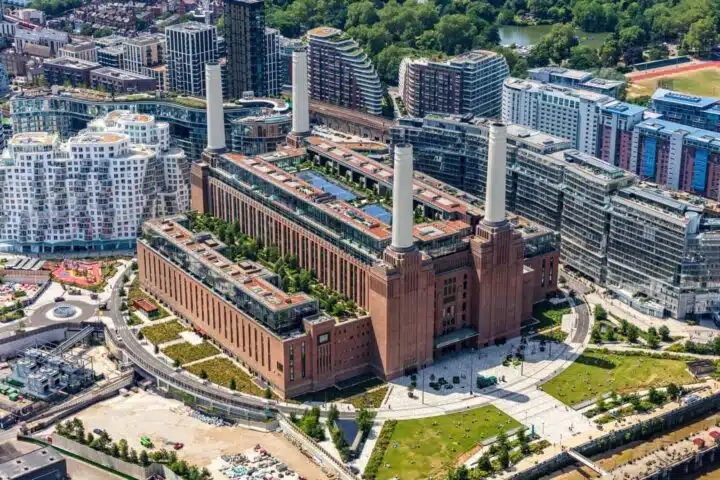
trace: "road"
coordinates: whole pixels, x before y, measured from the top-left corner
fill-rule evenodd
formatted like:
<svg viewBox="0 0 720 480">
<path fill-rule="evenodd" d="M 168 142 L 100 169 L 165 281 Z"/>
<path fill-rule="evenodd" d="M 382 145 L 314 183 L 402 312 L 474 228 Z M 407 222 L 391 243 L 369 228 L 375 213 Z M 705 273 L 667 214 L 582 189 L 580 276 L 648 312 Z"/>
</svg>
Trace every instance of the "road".
<svg viewBox="0 0 720 480">
<path fill-rule="evenodd" d="M 248 417 L 259 420 L 265 418 L 264 411 L 269 407 L 278 409 L 286 413 L 301 413 L 308 407 L 271 401 L 226 390 L 200 380 L 188 374 L 177 372 L 170 366 L 147 351 L 140 343 L 133 332 L 129 329 L 120 309 L 122 301 L 119 294 L 123 284 L 119 280 L 113 287 L 108 307 L 123 348 L 130 357 L 134 364 L 154 376 L 164 381 L 172 383 L 196 395 L 222 405 L 229 405 L 237 409 L 244 410 Z M 350 414 L 354 418 L 354 413 Z"/>
</svg>

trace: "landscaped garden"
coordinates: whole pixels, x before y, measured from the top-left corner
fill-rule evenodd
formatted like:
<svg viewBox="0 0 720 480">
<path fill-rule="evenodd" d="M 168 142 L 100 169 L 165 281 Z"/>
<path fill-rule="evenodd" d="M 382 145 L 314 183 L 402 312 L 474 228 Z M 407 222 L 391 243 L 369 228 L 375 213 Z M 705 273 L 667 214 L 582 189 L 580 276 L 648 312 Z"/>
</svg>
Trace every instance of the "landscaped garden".
<svg viewBox="0 0 720 480">
<path fill-rule="evenodd" d="M 263 390 L 254 383 L 249 375 L 229 359 L 222 357 L 217 357 L 190 366 L 186 369 L 191 373 L 216 384 L 224 386 L 241 392 L 259 396 L 264 394 Z"/>
<path fill-rule="evenodd" d="M 139 277 L 136 276 L 130 286 L 127 296 L 128 305 L 130 312 L 135 312 L 138 310 L 133 301 L 144 299 L 158 308 L 157 315 L 150 317 L 151 320 L 159 320 L 167 317 L 171 314 L 154 299 L 141 290 L 139 282 Z"/>
<path fill-rule="evenodd" d="M 521 427 L 519 423 L 492 405 L 456 414 L 412 420 L 392 421 L 386 422 L 368 465 L 365 478 L 390 479 L 395 477 L 413 479 L 433 477 L 454 467 L 458 457 L 470 451 L 481 442 L 497 435 L 501 432 L 508 432 Z"/>
<path fill-rule="evenodd" d="M 370 391 L 351 396 L 343 401 L 345 403 L 350 403 L 356 408 L 379 408 L 386 395 L 389 388 L 388 384 Z"/>
<path fill-rule="evenodd" d="M 200 360 L 218 354 L 219 350 L 211 344 L 205 341 L 196 345 L 186 342 L 174 344 L 163 349 L 162 352 L 173 360 L 182 365 Z"/>
<path fill-rule="evenodd" d="M 142 328 L 141 331 L 143 336 L 150 342 L 156 345 L 178 339 L 181 332 L 188 330 L 178 322 L 174 320 L 157 324 Z"/>
<path fill-rule="evenodd" d="M 541 389 L 568 405 L 574 405 L 584 401 L 593 399 L 603 394 L 614 391 L 621 393 L 654 387 L 664 386 L 672 382 L 679 385 L 692 383 L 694 379 L 687 370 L 685 362 L 681 359 L 661 358 L 638 354 L 627 354 L 623 352 L 607 353 L 600 350 L 586 350 L 571 366 L 559 375 L 542 385 Z"/>
<path fill-rule="evenodd" d="M 561 322 L 563 316 L 571 312 L 571 308 L 565 305 L 556 306 L 549 302 L 543 302 L 536 304 L 533 308 L 533 316 L 538 322 L 530 326 L 537 331 L 541 331 L 553 327 L 560 326 Z"/>
</svg>

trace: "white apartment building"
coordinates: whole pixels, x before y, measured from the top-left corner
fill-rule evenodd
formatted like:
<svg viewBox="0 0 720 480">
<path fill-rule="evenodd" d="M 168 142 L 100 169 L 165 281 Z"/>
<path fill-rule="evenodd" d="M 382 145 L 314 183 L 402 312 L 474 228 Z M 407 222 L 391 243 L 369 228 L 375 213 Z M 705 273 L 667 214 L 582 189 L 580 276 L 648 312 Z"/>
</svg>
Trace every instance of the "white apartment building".
<svg viewBox="0 0 720 480">
<path fill-rule="evenodd" d="M 587 154 L 594 155 L 598 154 L 601 119 L 601 107 L 616 100 L 609 96 L 589 91 L 557 86 L 536 81 L 511 78 L 505 80 L 502 93 L 502 118 L 505 122 L 519 124 L 570 140 L 575 148 Z"/>
<path fill-rule="evenodd" d="M 103 118 L 90 122 L 89 127 L 63 144 L 56 135 L 41 132 L 17 134 L 9 141 L 0 165 L 0 248 L 16 252 L 38 253 L 132 249 L 142 223 L 152 217 L 170 215 L 187 210 L 190 202 L 189 173 L 190 164 L 181 149 L 170 147 L 169 125 L 164 122 L 156 122 L 152 116 L 116 110 Z"/>
<path fill-rule="evenodd" d="M 217 27 L 194 22 L 189 22 L 167 27 L 165 31 L 167 38 L 167 49 L 168 85 L 170 90 L 193 96 L 204 97 L 206 93 L 205 84 L 205 64 L 218 61 Z"/>
</svg>

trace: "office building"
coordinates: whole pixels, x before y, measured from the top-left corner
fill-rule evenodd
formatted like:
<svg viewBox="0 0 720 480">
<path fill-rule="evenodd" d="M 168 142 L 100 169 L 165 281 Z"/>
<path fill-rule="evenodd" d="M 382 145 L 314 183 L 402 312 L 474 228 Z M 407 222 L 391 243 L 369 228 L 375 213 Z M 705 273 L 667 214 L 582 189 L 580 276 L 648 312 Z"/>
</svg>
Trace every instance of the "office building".
<svg viewBox="0 0 720 480">
<path fill-rule="evenodd" d="M 635 182 L 635 178 L 632 174 L 617 167 L 610 165 L 595 157 L 573 150 L 566 150 L 551 155 L 565 163 L 563 179 L 564 186 L 561 225 L 561 260 L 563 264 L 579 272 L 599 284 L 604 285 L 607 278 L 607 254 L 610 202 L 612 193 Z"/>
<path fill-rule="evenodd" d="M 123 69 L 136 73 L 145 74 L 145 69 L 158 66 L 164 63 L 167 49 L 167 40 L 165 35 L 158 34 L 154 34 L 125 39 L 122 44 L 124 53 L 124 65 Z"/>
<path fill-rule="evenodd" d="M 268 96 L 278 96 L 281 90 L 280 75 L 280 33 L 275 29 L 269 28 L 265 28 L 265 57 L 264 74 L 266 82 L 265 93 Z"/>
<path fill-rule="evenodd" d="M 90 87 L 94 89 L 101 89 L 116 94 L 143 92 L 152 91 L 156 90 L 157 82 L 154 78 L 149 77 L 132 72 L 109 67 L 101 67 L 90 71 Z"/>
<path fill-rule="evenodd" d="M 79 43 L 73 43 L 65 45 L 59 50 L 59 56 L 64 57 L 68 57 L 93 62 L 97 62 L 97 47 L 94 41 L 86 41 Z"/>
<path fill-rule="evenodd" d="M 382 89 L 379 78 L 370 60 L 356 41 L 338 29 L 326 27 L 319 27 L 308 31 L 308 74 L 309 90 L 311 99 L 347 108 L 366 112 L 375 115 L 382 114 Z"/>
<path fill-rule="evenodd" d="M 124 69 L 125 61 L 125 48 L 121 45 L 108 46 L 110 47 L 99 48 L 97 51 L 97 61 L 101 66 L 119 69 Z"/>
<path fill-rule="evenodd" d="M 616 101 L 605 104 L 600 107 L 600 132 L 598 138 L 598 157 L 612 165 L 618 166 L 626 170 L 630 170 L 633 138 L 633 127 L 644 119 L 647 108 L 623 102 Z"/>
<path fill-rule="evenodd" d="M 87 87 L 91 84 L 90 77 L 91 71 L 101 67 L 99 63 L 82 60 L 69 57 L 59 57 L 46 61 L 43 65 L 43 71 L 46 83 L 50 85 L 60 85 L 69 84 L 75 87 L 82 86 Z"/>
<path fill-rule="evenodd" d="M 720 312 L 720 223 L 716 204 L 688 196 L 684 196 L 650 187 L 634 186 L 619 191 L 611 200 L 610 223 L 608 246 L 608 287 L 618 298 L 647 314 L 662 316 L 666 311 L 676 318 L 700 318 Z"/>
<path fill-rule="evenodd" d="M 631 158 L 629 169 L 643 178 L 670 188 L 692 193 L 716 200 L 720 199 L 720 132 L 700 129 L 660 119 L 643 121 L 634 127 Z"/>
<path fill-rule="evenodd" d="M 555 66 L 546 66 L 528 70 L 529 78 L 544 83 L 554 84 L 560 86 L 591 91 L 597 93 L 617 98 L 626 82 L 619 80 L 611 80 L 599 78 L 595 78 L 592 73 L 584 71 L 576 70 Z"/>
<path fill-rule="evenodd" d="M 502 86 L 509 73 L 507 62 L 503 56 L 491 51 L 476 50 L 444 61 L 435 61 L 425 58 L 406 58 L 402 60 L 399 71 L 399 93 L 408 115 L 422 117 L 430 113 L 453 114 L 471 114 L 477 116 L 499 116 L 501 109 Z"/>
<path fill-rule="evenodd" d="M 10 140 L 0 168 L 2 223 L 0 227 L 0 242 L 5 250 L 32 253 L 132 249 L 142 222 L 148 218 L 187 210 L 189 201 L 189 164 L 182 150 L 170 147 L 169 124 L 155 121 L 151 116 L 118 111 L 88 124 L 88 129 L 62 143 L 56 135 L 45 133 L 19 133 Z"/>
<path fill-rule="evenodd" d="M 493 180 L 483 209 L 445 192 L 441 181 L 413 176 L 413 148 L 408 145 L 394 147 L 394 169 L 317 137 L 302 137 L 298 162 L 312 162 L 319 172 L 326 168 L 352 176 L 382 194 L 392 196 L 392 227 L 376 216 L 380 212 L 362 210 L 310 184 L 302 174 L 294 174 L 279 165 L 287 161 L 283 151 L 252 157 L 222 152 L 222 130 L 207 134 L 211 140 L 205 159 L 192 167 L 192 209 L 237 223 L 241 231 L 265 245 L 275 246 L 281 255 L 297 255 L 299 268 L 311 269 L 322 283 L 357 303 L 357 311 L 338 314 L 321 310 L 317 298 L 305 293 L 287 293 L 273 275 L 251 260 L 237 264 L 223 256 L 223 245 L 214 236 L 188 231 L 181 218 L 147 221 L 137 247 L 140 285 L 226 348 L 281 396 L 288 397 L 322 389 L 359 375 L 374 374 L 390 379 L 413 372 L 458 349 L 482 347 L 520 334 L 521 319 L 530 317 L 533 303 L 556 289 L 557 257 L 553 233 L 516 217 L 506 218 L 503 182 Z M 504 124 L 490 125 L 489 175 L 504 180 L 506 136 Z M 414 224 L 414 212 L 420 208 L 430 221 Z M 208 98 L 208 104 L 218 110 L 220 101 Z M 213 283 L 201 282 L 197 278 L 214 278 Z"/>
<path fill-rule="evenodd" d="M 216 62 L 218 58 L 217 43 L 217 32 L 216 27 L 195 22 L 189 22 L 167 27 L 165 31 L 167 38 L 167 61 L 169 90 L 193 96 L 206 96 L 204 67 L 206 63 Z"/>
<path fill-rule="evenodd" d="M 242 98 L 246 92 L 252 92 L 256 96 L 264 96 L 268 94 L 265 66 L 267 58 L 267 41 L 265 27 L 265 9 L 263 0 L 228 0 L 225 4 L 225 28 L 224 35 L 227 46 L 227 57 L 228 93 L 231 98 Z"/>
<path fill-rule="evenodd" d="M 664 120 L 678 123 L 695 128 L 720 132 L 720 99 L 713 97 L 703 97 L 659 88 L 653 93 L 650 104 L 650 108 L 661 115 Z"/>
<path fill-rule="evenodd" d="M 601 119 L 600 113 L 602 106 L 615 101 L 612 97 L 588 91 L 541 83 L 537 81 L 509 78 L 504 81 L 502 97 L 502 119 L 506 122 L 522 125 L 563 138 L 569 139 L 578 150 L 595 156 L 598 150 Z"/>
</svg>

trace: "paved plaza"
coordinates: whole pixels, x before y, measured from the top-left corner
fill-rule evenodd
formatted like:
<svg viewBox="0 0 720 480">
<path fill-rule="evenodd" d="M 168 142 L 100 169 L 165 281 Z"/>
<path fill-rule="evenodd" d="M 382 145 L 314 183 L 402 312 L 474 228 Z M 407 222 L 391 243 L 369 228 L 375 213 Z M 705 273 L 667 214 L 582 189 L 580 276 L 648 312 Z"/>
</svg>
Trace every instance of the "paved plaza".
<svg viewBox="0 0 720 480">
<path fill-rule="evenodd" d="M 530 428 L 535 428 L 536 433 L 554 443 L 580 432 L 593 428 L 591 422 L 578 412 L 538 389 L 540 384 L 567 368 L 584 348 L 585 344 L 548 344 L 543 352 L 539 342 L 529 341 L 525 349 L 525 361 L 520 365 L 503 366 L 503 362 L 509 354 L 518 350 L 520 339 L 516 338 L 503 345 L 485 348 L 479 351 L 462 353 L 442 360 L 416 374 L 417 386 L 411 399 L 407 391 L 412 379 L 408 376 L 394 380 L 386 401 L 378 414 L 378 418 L 418 418 L 449 413 L 488 404 L 492 404 Z M 471 385 L 477 375 L 494 376 L 501 380 L 497 385 L 479 390 Z M 431 377 L 436 381 L 442 377 L 451 385 L 451 389 L 442 388 L 438 391 L 430 387 Z M 453 376 L 459 376 L 459 383 L 453 385 Z"/>
</svg>

